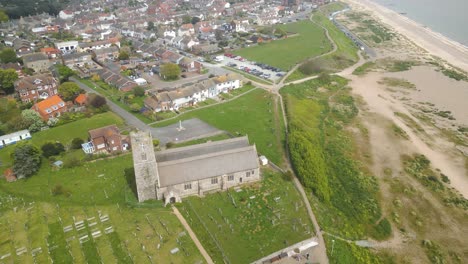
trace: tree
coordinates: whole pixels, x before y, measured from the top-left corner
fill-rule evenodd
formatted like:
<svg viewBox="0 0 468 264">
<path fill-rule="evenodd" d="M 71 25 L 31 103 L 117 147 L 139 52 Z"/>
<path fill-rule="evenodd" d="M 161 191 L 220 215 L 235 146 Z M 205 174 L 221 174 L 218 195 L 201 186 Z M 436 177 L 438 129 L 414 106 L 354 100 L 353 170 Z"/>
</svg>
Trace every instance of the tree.
<svg viewBox="0 0 468 264">
<path fill-rule="evenodd" d="M 46 143 L 41 147 L 42 153 L 43 156 L 47 158 L 51 157 L 52 156 L 56 156 L 65 151 L 64 145 L 59 142 L 49 142 L 47 143 Z"/>
<path fill-rule="evenodd" d="M 160 69 L 160 73 L 163 79 L 166 80 L 174 80 L 178 79 L 179 75 L 180 75 L 181 71 L 178 65 L 173 63 L 165 63 L 167 64 L 163 64 Z"/>
<path fill-rule="evenodd" d="M 72 76 L 76 73 L 73 70 L 68 67 L 64 65 L 58 65 L 57 68 L 57 70 L 60 76 L 60 81 L 63 82 L 67 81 L 70 79 L 68 78 Z"/>
<path fill-rule="evenodd" d="M 88 95 L 87 104 L 95 108 L 100 108 L 106 105 L 107 103 L 105 98 L 99 95 L 92 93 Z"/>
<path fill-rule="evenodd" d="M 0 53 L 0 61 L 3 63 L 13 63 L 18 61 L 18 59 L 14 50 L 10 48 L 4 48 Z"/>
<path fill-rule="evenodd" d="M 72 101 L 80 94 L 81 90 L 81 89 L 76 83 L 72 82 L 65 82 L 61 84 L 58 89 L 58 92 L 62 98 L 66 101 Z"/>
<path fill-rule="evenodd" d="M 129 58 L 129 54 L 125 51 L 121 50 L 119 53 L 118 58 L 120 60 L 128 60 Z"/>
<path fill-rule="evenodd" d="M 81 149 L 82 146 L 81 146 L 84 142 L 84 140 L 80 138 L 74 138 L 71 143 L 71 148 L 74 149 Z"/>
<path fill-rule="evenodd" d="M 101 79 L 99 75 L 97 74 L 93 74 L 91 78 L 92 81 L 95 82 L 102 80 Z"/>
<path fill-rule="evenodd" d="M 223 40 L 224 36 L 223 37 L 224 33 L 222 30 L 215 30 L 215 37 L 217 41 L 219 41 Z"/>
<path fill-rule="evenodd" d="M 191 17 L 188 15 L 184 15 L 182 18 L 182 22 L 183 24 L 187 24 L 191 23 Z"/>
<path fill-rule="evenodd" d="M 38 131 L 44 126 L 44 122 L 39 114 L 35 111 L 31 109 L 26 109 L 21 112 L 21 116 L 26 125 L 31 132 L 35 132 Z"/>
<path fill-rule="evenodd" d="M 154 22 L 150 21 L 148 23 L 147 30 L 149 31 L 153 31 L 155 29 L 155 25 Z"/>
<path fill-rule="evenodd" d="M 6 94 L 10 94 L 14 92 L 14 82 L 18 79 L 18 75 L 14 69 L 6 69 L 4 70 L 0 69 L 0 90 L 1 90 Z"/>
<path fill-rule="evenodd" d="M 142 87 L 138 86 L 133 89 L 133 94 L 138 97 L 144 96 L 145 94 L 145 89 Z"/>
<path fill-rule="evenodd" d="M 0 10 L 0 23 L 3 22 L 7 22 L 9 19 L 8 15 L 6 14 L 4 10 Z"/>
<path fill-rule="evenodd" d="M 141 108 L 139 104 L 135 103 L 134 103 L 130 105 L 130 110 L 133 112 L 139 112 Z"/>
<path fill-rule="evenodd" d="M 13 165 L 13 172 L 19 179 L 28 177 L 36 173 L 40 169 L 41 161 L 40 152 L 38 148 L 30 144 L 26 143 L 23 143 L 16 146 L 13 155 L 14 164 Z"/>
<path fill-rule="evenodd" d="M 196 17 L 192 17 L 191 22 L 193 25 L 194 25 L 202 20 L 200 18 L 195 16 Z"/>
</svg>

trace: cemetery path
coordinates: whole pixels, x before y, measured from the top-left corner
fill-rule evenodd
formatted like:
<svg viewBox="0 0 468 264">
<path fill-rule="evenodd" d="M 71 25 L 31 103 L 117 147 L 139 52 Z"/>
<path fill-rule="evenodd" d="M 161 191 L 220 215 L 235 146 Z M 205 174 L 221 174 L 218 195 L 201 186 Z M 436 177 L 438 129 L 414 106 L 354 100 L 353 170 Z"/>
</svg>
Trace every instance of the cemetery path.
<svg viewBox="0 0 468 264">
<path fill-rule="evenodd" d="M 213 261 L 196 236 L 189 225 L 186 221 L 184 217 L 183 217 L 175 206 L 172 206 L 173 211 L 176 216 L 182 224 L 189 234 L 189 235 L 202 255 L 205 259 L 208 264 L 212 264 L 214 263 Z"/>
</svg>

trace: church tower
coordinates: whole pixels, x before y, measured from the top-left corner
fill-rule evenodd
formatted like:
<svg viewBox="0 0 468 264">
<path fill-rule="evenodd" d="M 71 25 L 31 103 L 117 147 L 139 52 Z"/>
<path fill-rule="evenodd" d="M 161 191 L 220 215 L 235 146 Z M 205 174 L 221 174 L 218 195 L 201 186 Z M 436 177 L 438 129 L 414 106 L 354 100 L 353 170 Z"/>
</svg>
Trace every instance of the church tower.
<svg viewBox="0 0 468 264">
<path fill-rule="evenodd" d="M 151 134 L 148 132 L 139 131 L 137 132 L 131 132 L 130 134 L 135 176 L 139 203 L 150 199 L 158 199 L 159 181 L 159 176 Z"/>
</svg>

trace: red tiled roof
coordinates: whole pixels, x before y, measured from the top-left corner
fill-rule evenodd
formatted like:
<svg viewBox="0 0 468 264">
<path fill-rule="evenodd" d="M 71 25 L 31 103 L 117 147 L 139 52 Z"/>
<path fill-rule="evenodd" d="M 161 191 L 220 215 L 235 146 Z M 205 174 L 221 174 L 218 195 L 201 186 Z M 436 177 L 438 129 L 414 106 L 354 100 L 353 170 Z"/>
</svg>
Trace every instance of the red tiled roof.
<svg viewBox="0 0 468 264">
<path fill-rule="evenodd" d="M 86 94 L 80 94 L 77 98 L 76 96 L 75 103 L 82 105 L 85 103 L 87 98 Z"/>
</svg>

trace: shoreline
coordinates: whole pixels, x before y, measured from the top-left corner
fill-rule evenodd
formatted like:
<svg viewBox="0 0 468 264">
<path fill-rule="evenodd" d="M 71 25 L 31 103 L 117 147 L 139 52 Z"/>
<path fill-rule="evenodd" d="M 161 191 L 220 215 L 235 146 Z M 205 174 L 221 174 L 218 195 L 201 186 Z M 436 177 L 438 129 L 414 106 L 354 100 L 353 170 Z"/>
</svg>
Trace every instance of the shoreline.
<svg viewBox="0 0 468 264">
<path fill-rule="evenodd" d="M 356 5 L 362 7 L 378 17 L 382 22 L 409 39 L 432 55 L 436 56 L 461 69 L 468 73 L 468 47 L 441 34 L 399 13 L 379 4 L 369 0 L 342 0 L 351 5 Z"/>
</svg>

